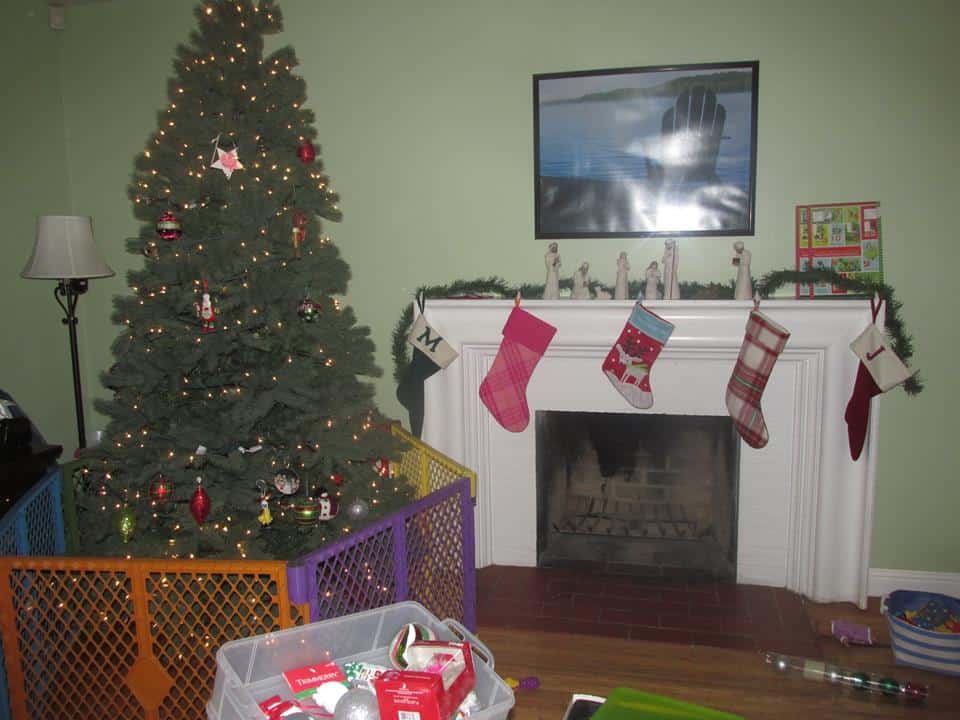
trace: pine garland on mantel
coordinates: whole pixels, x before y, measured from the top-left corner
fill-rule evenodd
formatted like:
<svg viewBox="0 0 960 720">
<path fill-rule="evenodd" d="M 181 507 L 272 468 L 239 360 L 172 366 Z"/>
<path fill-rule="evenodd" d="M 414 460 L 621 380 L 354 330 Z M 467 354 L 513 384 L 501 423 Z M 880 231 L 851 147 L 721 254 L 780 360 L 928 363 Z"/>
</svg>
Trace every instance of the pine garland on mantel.
<svg viewBox="0 0 960 720">
<path fill-rule="evenodd" d="M 908 367 L 913 354 L 913 342 L 899 313 L 903 303 L 896 299 L 894 289 L 889 285 L 844 276 L 830 269 L 818 269 L 800 271 L 784 269 L 767 273 L 753 286 L 761 297 L 768 297 L 787 284 L 832 284 L 858 297 L 870 297 L 877 293 L 884 301 L 885 317 L 884 325 L 894 351 Z M 475 299 L 479 298 L 512 299 L 519 293 L 524 298 L 533 299 L 542 297 L 544 284 L 512 285 L 495 276 L 471 281 L 458 280 L 448 285 L 420 286 L 415 293 L 415 297 L 422 296 L 427 299 Z M 413 321 L 413 305 L 406 305 L 392 333 L 393 377 L 399 384 L 403 372 L 410 361 L 406 339 Z M 734 298 L 734 282 L 720 283 L 681 282 L 680 287 L 681 299 L 720 300 Z M 914 373 L 904 384 L 904 390 L 910 395 L 917 395 L 925 388 L 918 372 Z M 646 283 L 642 281 L 631 281 L 627 295 L 632 298 L 638 297 Z M 589 285 L 592 292 L 601 289 L 611 294 L 613 289 L 593 280 Z M 572 289 L 572 279 L 562 279 L 559 284 L 562 289 Z"/>
</svg>

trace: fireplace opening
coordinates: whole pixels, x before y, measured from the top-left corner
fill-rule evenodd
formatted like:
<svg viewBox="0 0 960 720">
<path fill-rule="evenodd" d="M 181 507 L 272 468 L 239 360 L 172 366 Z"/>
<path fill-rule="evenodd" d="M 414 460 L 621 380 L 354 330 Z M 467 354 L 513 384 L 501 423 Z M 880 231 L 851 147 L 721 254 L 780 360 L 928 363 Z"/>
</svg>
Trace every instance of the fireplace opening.
<svg viewBox="0 0 960 720">
<path fill-rule="evenodd" d="M 650 572 L 652 568 L 678 567 L 704 571 L 723 579 L 735 580 L 736 568 L 739 445 L 733 423 L 728 416 L 669 415 L 538 411 L 535 418 L 537 494 L 537 564 L 541 567 L 576 567 L 588 563 L 602 563 L 606 572 Z"/>
</svg>

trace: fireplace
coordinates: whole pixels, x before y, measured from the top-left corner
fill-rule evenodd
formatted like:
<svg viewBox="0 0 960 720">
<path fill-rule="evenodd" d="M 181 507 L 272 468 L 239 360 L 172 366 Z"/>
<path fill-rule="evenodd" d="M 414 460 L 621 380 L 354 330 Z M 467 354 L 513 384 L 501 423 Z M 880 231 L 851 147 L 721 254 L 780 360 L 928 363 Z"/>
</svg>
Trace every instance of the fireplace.
<svg viewBox="0 0 960 720">
<path fill-rule="evenodd" d="M 579 567 L 589 563 L 614 573 L 648 572 L 653 568 L 682 567 L 723 579 L 735 579 L 738 446 L 732 420 L 716 416 L 538 411 L 535 419 L 537 503 L 537 565 L 544 567 Z"/>
<path fill-rule="evenodd" d="M 848 601 L 865 606 L 872 517 L 877 412 L 871 414 L 870 438 L 859 462 L 850 459 L 843 413 L 858 367 L 848 345 L 871 319 L 868 301 L 765 301 L 760 308 L 792 333 L 773 371 L 761 404 L 772 439 L 762 451 L 740 444 L 737 494 L 735 575 L 738 582 L 784 587 L 821 602 Z M 648 411 L 630 407 L 601 372 L 602 361 L 629 316 L 632 301 L 525 301 L 523 307 L 558 330 L 525 393 L 533 419 L 538 411 L 726 417 L 725 388 L 738 355 L 751 303 L 739 301 L 655 301 L 647 307 L 676 325 L 651 374 L 654 404 Z M 461 355 L 452 366 L 426 380 L 424 440 L 479 473 L 476 513 L 478 567 L 494 564 L 528 566 L 537 565 L 536 421 L 519 434 L 500 428 L 478 398 L 478 388 L 496 356 L 512 302 L 492 300 L 434 300 L 427 303 L 426 318 Z"/>
</svg>

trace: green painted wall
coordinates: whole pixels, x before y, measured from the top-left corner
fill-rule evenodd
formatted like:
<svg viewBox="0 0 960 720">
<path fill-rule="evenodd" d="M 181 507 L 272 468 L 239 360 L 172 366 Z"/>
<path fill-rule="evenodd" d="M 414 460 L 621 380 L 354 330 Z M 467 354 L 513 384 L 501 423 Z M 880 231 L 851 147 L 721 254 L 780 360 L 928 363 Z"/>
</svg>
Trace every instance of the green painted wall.
<svg viewBox="0 0 960 720">
<path fill-rule="evenodd" d="M 531 74 L 551 71 L 748 59 L 760 60 L 759 154 L 756 238 L 748 239 L 756 273 L 792 265 L 792 210 L 797 202 L 875 200 L 882 202 L 887 276 L 899 293 L 929 390 L 914 400 L 897 390 L 883 397 L 873 567 L 960 572 L 960 486 L 954 476 L 960 461 L 947 410 L 960 404 L 960 383 L 949 378 L 947 358 L 960 344 L 952 323 L 952 303 L 937 307 L 960 261 L 951 216 L 960 158 L 954 130 L 960 106 L 954 86 L 960 51 L 950 34 L 960 20 L 960 6 L 952 2 L 731 0 L 598 0 L 592 3 L 527 0 L 477 2 L 284 0 L 287 31 L 274 42 L 292 44 L 299 54 L 328 169 L 341 195 L 346 220 L 328 228 L 355 272 L 348 300 L 373 331 L 384 376 L 377 385 L 382 410 L 401 418 L 390 378 L 389 333 L 416 285 L 498 274 L 512 281 L 542 281 L 543 243 L 533 240 Z M 26 199 L 25 185 L 45 186 L 52 178 L 36 158 L 65 145 L 72 208 L 95 216 L 100 247 L 118 271 L 140 260 L 122 253 L 122 239 L 136 230 L 124 193 L 133 161 L 163 105 L 174 47 L 193 26 L 191 0 L 113 0 L 68 9 L 68 30 L 55 39 L 61 50 L 63 141 L 25 110 L 3 119 L 8 134 L 26 131 L 24 177 L 4 171 L 2 188 Z M 83 356 L 87 388 L 98 388 L 97 373 L 110 364 L 110 296 L 124 287 L 120 277 L 96 283 L 85 303 Z M 595 275 L 612 282 L 618 251 L 628 250 L 634 269 L 661 255 L 662 241 L 635 239 L 561 242 L 568 269 L 581 259 L 589 260 Z M 730 277 L 730 239 L 683 239 L 680 277 L 694 281 Z M 14 321 L 38 356 L 62 352 L 65 340 L 45 300 Z M 36 371 L 16 375 L 24 401 L 44 405 L 51 387 L 69 397 L 66 370 Z M 29 84 L 14 100 L 57 105 L 57 86 Z M 28 251 L 29 222 L 23 219 L 14 262 L 17 272 Z M 44 427 L 66 439 L 71 422 L 37 413 Z M 33 55 L 51 39 L 16 40 Z M 0 300 L 28 290 L 0 287 Z M 19 224 L 25 203 L 17 202 L 13 220 Z M 9 378 L 12 364 L 3 358 L 0 369 Z"/>
<path fill-rule="evenodd" d="M 0 65 L 3 69 L 3 110 L 0 114 L 0 145 L 3 149 L 0 176 L 0 204 L 4 219 L 0 255 L 0 308 L 4 338 L 0 346 L 0 387 L 11 393 L 34 420 L 50 442 L 69 444 L 68 454 L 76 445 L 76 427 L 67 329 L 59 322 L 63 315 L 53 298 L 54 282 L 19 278 L 32 250 L 38 214 L 82 214 L 70 204 L 68 166 L 66 161 L 61 83 L 61 52 L 63 37 L 48 30 L 46 7 L 35 0 L 12 0 L 4 5 L 4 22 L 0 24 Z M 92 308 L 92 316 L 103 312 Z M 81 342 L 84 324 L 80 322 Z"/>
</svg>

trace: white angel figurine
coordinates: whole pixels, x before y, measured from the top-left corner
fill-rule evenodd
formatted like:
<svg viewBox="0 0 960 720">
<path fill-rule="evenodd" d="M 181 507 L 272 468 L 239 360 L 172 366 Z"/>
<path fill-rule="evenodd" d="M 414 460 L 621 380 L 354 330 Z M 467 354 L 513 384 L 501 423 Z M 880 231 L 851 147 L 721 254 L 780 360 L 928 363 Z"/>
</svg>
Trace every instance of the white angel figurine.
<svg viewBox="0 0 960 720">
<path fill-rule="evenodd" d="M 645 274 L 645 278 L 646 282 L 644 292 L 644 299 L 649 300 L 655 300 L 659 299 L 659 290 L 658 286 L 661 278 L 661 274 L 659 270 L 657 261 L 655 260 L 649 264 Z"/>
<path fill-rule="evenodd" d="M 616 279 L 614 293 L 614 299 L 619 300 L 626 300 L 628 297 L 628 274 L 630 267 L 626 252 L 621 251 L 617 261 L 617 266 Z"/>
<path fill-rule="evenodd" d="M 590 299 L 590 293 L 587 274 L 589 269 L 589 263 L 584 261 L 574 273 L 572 279 L 572 286 L 573 284 L 572 295 L 572 299 Z"/>
<path fill-rule="evenodd" d="M 750 251 L 745 249 L 743 241 L 738 240 L 733 243 L 734 253 L 732 260 L 732 264 L 737 267 L 737 271 L 734 298 L 737 300 L 749 300 L 753 298 L 753 293 L 752 282 L 750 272 L 750 266 L 752 255 Z"/>
<path fill-rule="evenodd" d="M 663 266 L 663 271 L 664 299 L 671 300 L 680 298 L 679 283 L 677 275 L 678 261 L 678 250 L 676 241 L 672 239 L 667 239 L 665 243 L 664 255 L 662 260 Z"/>
<path fill-rule="evenodd" d="M 548 300 L 556 300 L 560 298 L 559 275 L 559 269 L 561 266 L 561 259 L 558 250 L 558 243 L 552 242 L 548 245 L 548 250 L 544 257 L 546 272 L 546 282 L 543 294 L 543 299 Z"/>
</svg>

